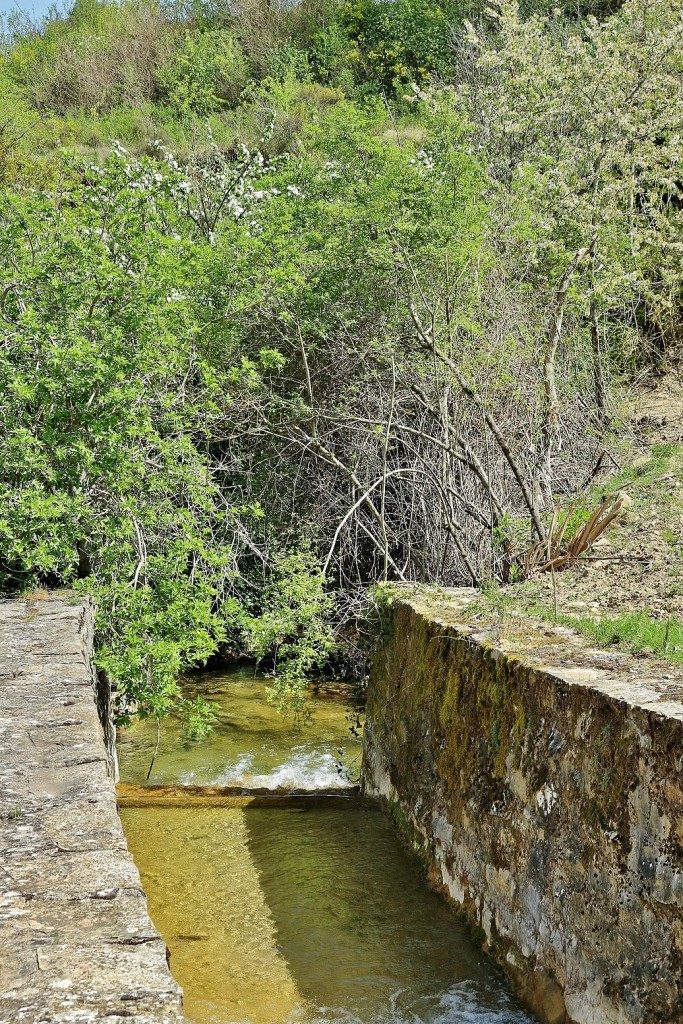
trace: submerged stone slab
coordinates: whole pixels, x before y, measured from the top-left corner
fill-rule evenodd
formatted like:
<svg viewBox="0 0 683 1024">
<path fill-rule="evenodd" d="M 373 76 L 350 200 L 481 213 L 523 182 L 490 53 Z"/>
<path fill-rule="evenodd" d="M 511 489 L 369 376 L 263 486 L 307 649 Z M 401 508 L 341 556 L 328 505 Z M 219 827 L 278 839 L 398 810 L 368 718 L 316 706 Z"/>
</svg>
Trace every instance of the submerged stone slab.
<svg viewBox="0 0 683 1024">
<path fill-rule="evenodd" d="M 166 786 L 145 786 L 121 783 L 117 787 L 117 800 L 119 808 L 173 808 L 208 807 L 241 808 L 249 806 L 256 807 L 304 807 L 319 804 L 328 805 L 335 800 L 346 804 L 359 798 L 359 787 L 353 786 L 314 790 L 250 788 L 227 786 L 192 786 L 188 785 Z"/>
<path fill-rule="evenodd" d="M 408 838 L 424 852 L 432 882 L 465 911 L 485 946 L 509 971 L 529 1005 L 545 1024 L 679 1024 L 683 1021 L 683 673 L 674 667 L 654 666 L 622 652 L 596 652 L 571 631 L 543 623 L 529 626 L 525 642 L 475 621 L 467 613 L 472 591 L 405 597 L 394 605 L 392 629 L 372 668 L 364 742 L 365 790 L 387 799 Z"/>
<path fill-rule="evenodd" d="M 65 596 L 0 602 L 0 1022 L 79 1024 L 124 1018 L 137 1024 L 181 1024 L 182 993 L 168 970 L 166 946 L 150 920 L 138 871 L 126 845 L 116 807 L 112 745 L 106 743 L 97 706 L 107 699 L 98 689 L 91 661 L 93 621 L 92 604 Z"/>
</svg>

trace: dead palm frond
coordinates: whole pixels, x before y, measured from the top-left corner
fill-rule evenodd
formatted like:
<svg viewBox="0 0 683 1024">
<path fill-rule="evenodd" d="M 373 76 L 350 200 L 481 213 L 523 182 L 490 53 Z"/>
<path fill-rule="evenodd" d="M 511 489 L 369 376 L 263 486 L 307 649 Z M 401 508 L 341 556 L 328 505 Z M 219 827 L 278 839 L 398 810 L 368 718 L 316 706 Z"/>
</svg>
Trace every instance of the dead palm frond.
<svg viewBox="0 0 683 1024">
<path fill-rule="evenodd" d="M 571 516 L 571 511 L 566 512 L 561 520 L 560 505 L 556 506 L 546 539 L 532 545 L 524 555 L 522 563 L 524 578 L 528 577 L 534 573 L 563 570 L 576 563 L 580 556 L 588 551 L 599 537 L 620 513 L 625 499 L 618 496 L 605 499 L 585 523 L 580 526 L 565 544 L 564 539 Z"/>
</svg>

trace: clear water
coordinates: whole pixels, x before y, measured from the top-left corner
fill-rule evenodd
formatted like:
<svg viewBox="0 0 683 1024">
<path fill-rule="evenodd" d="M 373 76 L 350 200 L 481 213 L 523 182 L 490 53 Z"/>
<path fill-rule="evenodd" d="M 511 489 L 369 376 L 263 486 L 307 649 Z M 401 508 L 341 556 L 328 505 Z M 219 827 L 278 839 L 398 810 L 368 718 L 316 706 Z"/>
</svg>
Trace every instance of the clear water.
<svg viewBox="0 0 683 1024">
<path fill-rule="evenodd" d="M 201 673 L 188 680 L 183 688 L 185 697 L 200 695 L 218 705 L 218 720 L 213 734 L 199 743 L 185 739 L 181 720 L 171 717 L 162 723 L 160 747 L 149 783 L 159 785 L 212 785 L 278 789 L 313 789 L 343 787 L 356 779 L 360 770 L 360 742 L 352 736 L 349 727 L 349 694 L 338 687 L 322 687 L 309 697 L 310 719 L 299 727 L 291 718 L 282 716 L 265 699 L 266 680 L 248 667 L 239 670 Z M 119 730 L 118 745 L 121 782 L 144 784 L 156 741 L 156 726 L 148 720 L 125 730 Z"/>
<path fill-rule="evenodd" d="M 498 969 L 473 946 L 465 929 L 444 902 L 428 889 L 416 861 L 400 846 L 388 817 L 372 802 L 327 799 L 306 806 L 227 808 L 223 807 L 123 809 L 121 814 L 128 842 L 140 870 L 153 919 L 170 948 L 172 972 L 184 989 L 186 1016 L 198 1024 L 529 1024 L 531 1018 L 522 1010 Z M 334 754 L 341 739 L 346 743 L 344 709 L 328 699 L 312 734 L 293 735 L 256 694 L 261 683 L 238 676 L 226 681 L 208 675 L 206 682 L 222 693 L 221 738 L 211 753 L 168 732 L 158 781 L 178 782 L 181 771 L 196 784 L 239 770 L 240 759 L 253 752 L 252 777 L 271 779 L 291 769 L 303 747 L 308 761 L 301 777 L 313 782 L 323 755 Z M 128 781 L 137 782 L 148 764 L 149 744 L 139 730 L 124 736 L 120 755 Z"/>
</svg>

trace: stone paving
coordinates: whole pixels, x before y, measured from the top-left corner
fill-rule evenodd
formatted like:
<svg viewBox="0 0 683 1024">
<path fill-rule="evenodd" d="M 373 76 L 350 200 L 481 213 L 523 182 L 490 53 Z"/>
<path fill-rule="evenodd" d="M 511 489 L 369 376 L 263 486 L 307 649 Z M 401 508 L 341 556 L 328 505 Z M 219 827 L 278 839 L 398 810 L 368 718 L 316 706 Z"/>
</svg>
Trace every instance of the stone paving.
<svg viewBox="0 0 683 1024">
<path fill-rule="evenodd" d="M 117 811 L 112 762 L 106 748 L 96 705 L 95 679 L 91 664 L 93 610 L 89 603 L 66 594 L 0 602 L 0 1022 L 78 1024 L 123 1018 L 138 1024 L 181 1024 L 182 992 L 168 971 L 166 946 L 150 920 L 138 871 L 126 845 Z"/>
</svg>

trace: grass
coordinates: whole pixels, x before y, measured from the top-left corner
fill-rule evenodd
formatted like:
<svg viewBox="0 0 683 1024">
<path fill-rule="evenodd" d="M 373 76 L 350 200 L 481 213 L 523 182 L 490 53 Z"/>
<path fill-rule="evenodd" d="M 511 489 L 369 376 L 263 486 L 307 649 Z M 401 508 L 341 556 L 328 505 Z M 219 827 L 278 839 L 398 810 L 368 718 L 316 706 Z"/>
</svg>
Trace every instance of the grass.
<svg viewBox="0 0 683 1024">
<path fill-rule="evenodd" d="M 683 664 L 683 622 L 674 616 L 663 619 L 654 619 L 645 611 L 624 612 L 617 616 L 600 618 L 560 613 L 556 617 L 552 608 L 539 602 L 537 581 L 528 581 L 513 594 L 502 592 L 497 587 L 489 587 L 467 610 L 467 616 L 475 619 L 492 618 L 513 637 L 522 628 L 516 616 L 521 615 L 566 626 L 577 631 L 597 647 L 617 647 L 635 653 L 647 653 L 676 664 Z"/>
<path fill-rule="evenodd" d="M 683 533 L 678 533 L 666 527 L 662 532 L 662 535 L 667 544 L 671 547 L 674 557 L 683 559 Z"/>
<path fill-rule="evenodd" d="M 672 505 L 680 501 L 680 497 L 663 484 L 674 474 L 683 475 L 683 445 L 677 442 L 666 442 L 652 445 L 648 456 L 634 465 L 628 464 L 608 478 L 593 484 L 582 493 L 569 499 L 559 500 L 561 511 L 561 521 L 567 514 L 567 523 L 564 534 L 564 542 L 570 541 L 580 527 L 586 523 L 604 500 L 617 497 L 622 491 L 627 492 L 637 509 L 648 509 L 665 516 Z M 517 539 L 516 547 L 523 551 L 528 544 L 528 524 L 526 520 L 509 519 L 507 523 L 508 529 Z M 676 536 L 673 530 L 665 529 L 663 535 L 676 557 L 683 557 L 683 537 Z M 548 512 L 545 517 L 546 525 L 550 523 L 552 513 Z M 488 585 L 483 588 L 486 594 Z"/>
<path fill-rule="evenodd" d="M 0 818 L 4 818 L 6 820 L 14 820 L 20 817 L 23 813 L 25 803 L 21 802 L 0 816 Z"/>
<path fill-rule="evenodd" d="M 635 653 L 649 653 L 678 664 L 683 664 L 683 623 L 673 616 L 663 620 L 652 619 L 647 612 L 625 612 L 616 617 L 596 619 L 588 617 L 561 614 L 555 619 L 551 610 L 543 608 L 533 608 L 532 613 L 541 618 L 554 621 L 578 631 L 593 643 L 600 647 L 617 646 Z"/>
</svg>

